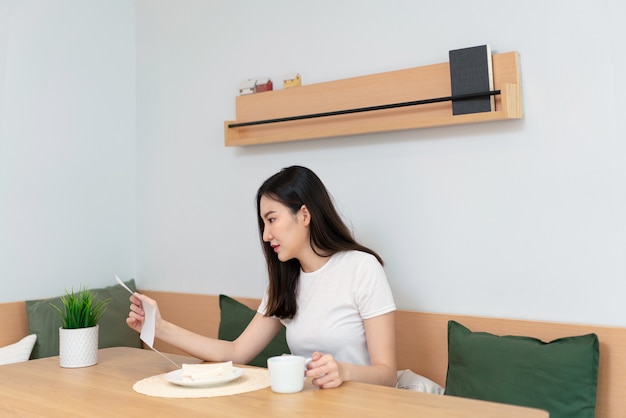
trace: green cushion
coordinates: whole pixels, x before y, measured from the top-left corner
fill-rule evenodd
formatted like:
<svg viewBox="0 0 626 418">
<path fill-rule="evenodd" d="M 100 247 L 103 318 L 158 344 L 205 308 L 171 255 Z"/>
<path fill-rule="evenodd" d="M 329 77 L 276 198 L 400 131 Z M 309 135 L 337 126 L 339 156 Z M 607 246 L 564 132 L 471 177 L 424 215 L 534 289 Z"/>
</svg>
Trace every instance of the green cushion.
<svg viewBox="0 0 626 418">
<path fill-rule="evenodd" d="M 99 348 L 118 346 L 141 347 L 141 342 L 139 338 L 139 334 L 126 325 L 126 320 L 130 308 L 129 292 L 119 285 L 115 285 L 99 289 L 90 289 L 96 293 L 99 300 L 111 298 L 111 302 L 99 323 Z M 30 334 L 37 334 L 37 339 L 31 357 L 33 359 L 59 355 L 59 331 L 60 323 L 58 314 L 50 304 L 50 302 L 62 309 L 61 296 L 53 298 L 40 300 L 32 300 L 26 301 L 27 320 Z M 124 283 L 132 290 L 136 290 L 134 278 Z"/>
<path fill-rule="evenodd" d="M 448 321 L 448 367 L 445 394 L 543 409 L 549 411 L 551 418 L 593 418 L 595 412 L 599 355 L 599 342 L 595 334 L 562 338 L 546 343 L 534 338 L 519 336 L 499 336 L 482 332 L 473 332 L 455 321 Z"/>
<path fill-rule="evenodd" d="M 237 301 L 225 295 L 219 295 L 220 313 L 220 323 L 218 333 L 218 338 L 223 340 L 234 341 L 244 330 L 256 314 L 256 311 Z M 284 327 L 263 351 L 248 364 L 260 367 L 267 367 L 267 358 L 290 353 L 286 340 L 286 331 Z"/>
</svg>

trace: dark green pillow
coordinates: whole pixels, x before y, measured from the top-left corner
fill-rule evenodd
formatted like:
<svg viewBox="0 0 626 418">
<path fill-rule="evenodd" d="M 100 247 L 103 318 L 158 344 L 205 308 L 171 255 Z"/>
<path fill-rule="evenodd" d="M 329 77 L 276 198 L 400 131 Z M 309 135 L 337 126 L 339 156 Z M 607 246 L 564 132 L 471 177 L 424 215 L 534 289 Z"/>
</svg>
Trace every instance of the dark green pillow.
<svg viewBox="0 0 626 418">
<path fill-rule="evenodd" d="M 99 323 L 99 348 L 118 346 L 141 347 L 141 343 L 138 333 L 128 327 L 126 321 L 130 307 L 129 294 L 120 284 L 100 289 L 90 289 L 97 294 L 97 299 L 112 299 Z M 37 339 L 31 357 L 33 359 L 59 355 L 59 330 L 60 324 L 58 314 L 50 304 L 51 303 L 61 308 L 61 296 L 53 298 L 40 300 L 32 300 L 26 301 L 27 320 L 30 334 L 37 333 Z M 132 290 L 136 290 L 134 278 L 124 283 Z"/>
<path fill-rule="evenodd" d="M 220 323 L 218 333 L 218 338 L 222 340 L 234 341 L 244 330 L 256 314 L 256 311 L 237 301 L 225 295 L 219 295 L 220 313 Z M 286 331 L 284 327 L 263 351 L 248 364 L 260 367 L 267 367 L 267 358 L 284 354 L 291 354 L 286 341 Z"/>
<path fill-rule="evenodd" d="M 551 418 L 593 418 L 595 413 L 599 354 L 599 342 L 595 334 L 562 338 L 547 343 L 534 338 L 519 336 L 498 336 L 483 332 L 473 332 L 455 321 L 448 321 L 448 365 L 445 394 L 543 409 L 549 411 Z"/>
</svg>

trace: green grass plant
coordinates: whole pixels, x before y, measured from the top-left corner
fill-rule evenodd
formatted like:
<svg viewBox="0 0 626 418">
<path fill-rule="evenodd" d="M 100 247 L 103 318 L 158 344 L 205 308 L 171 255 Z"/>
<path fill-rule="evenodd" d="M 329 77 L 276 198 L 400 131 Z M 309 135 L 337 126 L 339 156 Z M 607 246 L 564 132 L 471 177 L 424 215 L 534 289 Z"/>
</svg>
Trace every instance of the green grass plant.
<svg viewBox="0 0 626 418">
<path fill-rule="evenodd" d="M 82 287 L 78 292 L 74 292 L 74 288 L 70 291 L 66 291 L 65 295 L 61 297 L 62 307 L 51 304 L 58 313 L 62 328 L 67 329 L 85 328 L 92 327 L 98 324 L 102 316 L 105 312 L 112 299 L 97 300 L 97 292 L 93 292 L 86 287 Z"/>
</svg>

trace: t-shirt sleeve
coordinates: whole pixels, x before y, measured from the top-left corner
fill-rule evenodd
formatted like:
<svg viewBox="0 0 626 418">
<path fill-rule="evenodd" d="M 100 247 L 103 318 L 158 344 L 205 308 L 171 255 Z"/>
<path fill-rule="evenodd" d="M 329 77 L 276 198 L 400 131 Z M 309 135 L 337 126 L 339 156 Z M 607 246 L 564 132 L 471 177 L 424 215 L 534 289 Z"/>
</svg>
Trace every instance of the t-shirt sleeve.
<svg viewBox="0 0 626 418">
<path fill-rule="evenodd" d="M 257 310 L 258 313 L 265 316 L 267 309 L 268 293 L 267 288 L 266 291 L 264 293 L 263 297 L 259 306 Z"/>
<path fill-rule="evenodd" d="M 359 265 L 357 275 L 359 278 L 355 283 L 355 303 L 359 310 L 360 314 L 363 319 L 367 319 L 382 315 L 396 310 L 394 299 L 386 275 L 382 266 L 375 257 L 368 254 Z"/>
</svg>

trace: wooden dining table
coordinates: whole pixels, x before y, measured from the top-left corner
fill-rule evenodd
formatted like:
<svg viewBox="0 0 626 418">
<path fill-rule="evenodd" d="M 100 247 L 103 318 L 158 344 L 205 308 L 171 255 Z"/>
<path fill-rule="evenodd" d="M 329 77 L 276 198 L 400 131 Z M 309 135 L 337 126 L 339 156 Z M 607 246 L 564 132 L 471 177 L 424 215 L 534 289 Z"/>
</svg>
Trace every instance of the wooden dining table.
<svg viewBox="0 0 626 418">
<path fill-rule="evenodd" d="M 549 418 L 549 413 L 541 410 L 441 395 L 436 395 L 355 382 L 346 382 L 336 389 L 319 389 L 307 381 L 302 392 L 291 394 L 277 394 L 266 388 L 235 395 L 204 398 L 168 398 L 143 395 L 133 390 L 133 385 L 139 380 L 172 371 L 174 366 L 157 353 L 147 349 L 116 347 L 99 350 L 97 365 L 81 368 L 61 368 L 58 357 L 50 357 L 15 364 L 0 366 L 0 417 L 115 417 L 120 416 L 137 418 L 182 416 L 249 417 L 395 417 L 460 418 Z M 196 363 L 200 360 L 178 355 L 167 355 L 179 363 Z"/>
</svg>

